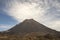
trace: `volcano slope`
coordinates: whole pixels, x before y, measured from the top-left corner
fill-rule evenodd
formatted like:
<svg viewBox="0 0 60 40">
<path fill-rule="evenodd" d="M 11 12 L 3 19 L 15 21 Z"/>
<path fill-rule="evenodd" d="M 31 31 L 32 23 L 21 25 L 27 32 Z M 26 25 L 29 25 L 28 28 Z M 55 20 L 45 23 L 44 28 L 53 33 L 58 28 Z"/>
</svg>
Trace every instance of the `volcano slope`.
<svg viewBox="0 0 60 40">
<path fill-rule="evenodd" d="M 37 33 L 38 32 L 44 34 L 42 35 L 46 34 L 50 34 L 48 33 L 52 34 L 56 34 L 54 35 L 60 34 L 60 33 L 54 30 L 49 28 L 38 22 L 32 19 L 27 19 L 22 22 L 18 24 L 12 28 L 8 30 L 9 32 L 9 34 L 18 34 L 18 35 L 22 33 L 22 34 L 27 33 L 33 33 L 33 32 Z"/>
<path fill-rule="evenodd" d="M 13 40 L 13 38 L 21 40 L 33 40 L 31 39 L 36 40 L 34 39 L 39 40 L 60 40 L 60 32 L 54 30 L 49 28 L 38 22 L 32 19 L 27 19 L 22 22 L 16 25 L 12 28 L 7 31 L 5 31 L 1 33 L 0 34 L 5 35 L 2 37 L 6 37 L 4 36 L 8 37 L 6 39 L 8 38 L 10 40 L 12 38 Z"/>
</svg>

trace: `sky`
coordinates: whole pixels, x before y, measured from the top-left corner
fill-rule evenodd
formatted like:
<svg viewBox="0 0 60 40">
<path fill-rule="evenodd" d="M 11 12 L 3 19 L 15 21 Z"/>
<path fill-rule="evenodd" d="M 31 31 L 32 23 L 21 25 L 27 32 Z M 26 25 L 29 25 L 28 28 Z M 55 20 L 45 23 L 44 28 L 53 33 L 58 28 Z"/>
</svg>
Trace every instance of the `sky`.
<svg viewBox="0 0 60 40">
<path fill-rule="evenodd" d="M 60 0 L 0 0 L 0 31 L 5 31 L 11 28 L 17 24 L 22 22 L 26 19 L 33 19 L 42 24 L 48 27 L 57 31 L 60 31 Z"/>
</svg>

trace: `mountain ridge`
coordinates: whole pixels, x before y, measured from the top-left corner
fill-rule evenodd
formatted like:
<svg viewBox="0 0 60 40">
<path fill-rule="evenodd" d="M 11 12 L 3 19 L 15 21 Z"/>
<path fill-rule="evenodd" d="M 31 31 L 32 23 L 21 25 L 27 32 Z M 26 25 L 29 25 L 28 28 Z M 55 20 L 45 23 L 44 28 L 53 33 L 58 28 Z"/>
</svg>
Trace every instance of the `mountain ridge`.
<svg viewBox="0 0 60 40">
<path fill-rule="evenodd" d="M 60 34 L 60 32 L 58 32 L 47 27 L 42 24 L 41 24 L 36 21 L 32 19 L 27 19 L 22 22 L 18 24 L 12 28 L 8 30 L 8 34 L 17 34 L 17 35 L 26 33 L 30 33 L 35 32 L 35 33 L 40 32 L 38 33 L 43 33 L 50 34 L 48 33 L 55 34 Z"/>
</svg>

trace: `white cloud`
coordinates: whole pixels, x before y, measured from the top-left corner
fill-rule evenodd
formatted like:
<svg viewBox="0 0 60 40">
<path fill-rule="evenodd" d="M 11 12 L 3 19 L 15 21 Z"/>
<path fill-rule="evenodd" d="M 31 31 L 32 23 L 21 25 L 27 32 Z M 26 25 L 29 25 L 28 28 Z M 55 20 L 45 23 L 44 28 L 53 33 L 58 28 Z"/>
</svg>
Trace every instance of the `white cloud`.
<svg viewBox="0 0 60 40">
<path fill-rule="evenodd" d="M 4 31 L 9 29 L 10 27 L 11 29 L 11 25 L 8 25 L 0 24 L 0 31 Z"/>
<path fill-rule="evenodd" d="M 60 31 L 60 21 L 50 21 L 48 24 L 49 27 L 53 29 L 55 29 L 59 31 Z"/>
<path fill-rule="evenodd" d="M 14 18 L 19 22 L 25 20 L 25 19 L 29 19 L 32 18 L 41 23 L 43 23 L 45 25 L 53 29 L 56 29 L 57 30 L 60 31 L 60 21 L 58 21 L 59 18 L 57 19 L 57 17 L 56 16 L 60 16 L 60 14 L 58 15 L 58 10 L 60 10 L 60 5 L 59 5 L 60 3 L 57 0 L 44 0 L 42 1 L 42 0 L 29 0 L 28 2 L 23 2 L 23 3 L 19 2 L 17 0 L 12 1 L 7 4 L 6 4 L 7 6 L 6 7 L 7 9 L 4 9 L 5 12 L 7 12 L 7 13 L 9 16 L 11 16 Z M 50 8 L 56 8 L 56 11 Z M 26 1 L 26 0 L 23 0 L 23 1 Z M 48 9 L 51 9 L 51 10 Z M 31 3 L 30 3 L 31 2 Z M 52 10 L 52 11 L 51 10 Z M 60 11 L 59 11 L 60 12 Z"/>
<path fill-rule="evenodd" d="M 7 10 L 8 14 L 9 15 L 13 17 L 19 21 L 23 21 L 23 20 L 32 18 L 35 19 L 42 16 L 43 15 L 45 14 L 43 13 L 47 11 L 42 8 L 37 6 L 40 4 L 34 3 L 21 3 L 15 2 L 17 3 L 13 2 L 13 6 L 10 6 L 12 7 Z M 6 11 L 6 10 L 5 9 L 5 11 Z"/>
</svg>

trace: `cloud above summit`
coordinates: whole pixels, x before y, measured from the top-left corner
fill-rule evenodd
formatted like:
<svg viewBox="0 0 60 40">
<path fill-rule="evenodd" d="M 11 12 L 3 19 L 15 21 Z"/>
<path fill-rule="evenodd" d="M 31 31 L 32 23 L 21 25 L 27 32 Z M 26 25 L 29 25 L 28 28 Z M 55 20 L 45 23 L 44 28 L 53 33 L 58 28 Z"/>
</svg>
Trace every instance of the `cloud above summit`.
<svg viewBox="0 0 60 40">
<path fill-rule="evenodd" d="M 53 29 L 60 31 L 60 1 L 58 0 L 9 0 L 11 1 L 6 2 L 6 6 L 3 10 L 10 16 L 17 20 L 19 22 L 20 22 L 26 19 L 31 19 L 32 18 L 40 23 L 41 23 Z"/>
</svg>

